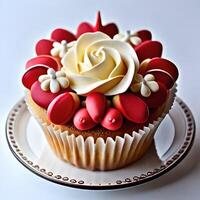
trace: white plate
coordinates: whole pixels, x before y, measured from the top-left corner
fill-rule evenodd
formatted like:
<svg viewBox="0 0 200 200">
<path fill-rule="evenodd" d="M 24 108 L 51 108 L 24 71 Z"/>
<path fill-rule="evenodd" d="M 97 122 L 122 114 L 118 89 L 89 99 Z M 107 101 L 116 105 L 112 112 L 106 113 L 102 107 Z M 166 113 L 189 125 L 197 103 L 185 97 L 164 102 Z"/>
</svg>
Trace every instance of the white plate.
<svg viewBox="0 0 200 200">
<path fill-rule="evenodd" d="M 138 185 L 157 178 L 170 170 L 178 164 L 188 153 L 193 143 L 195 132 L 195 123 L 191 112 L 185 103 L 180 98 L 176 98 L 171 111 L 163 121 L 156 132 L 154 145 L 152 145 L 150 149 L 142 159 L 131 165 L 122 169 L 104 172 L 86 170 L 77 168 L 58 159 L 51 151 L 43 135 L 41 128 L 37 123 L 30 115 L 23 99 L 18 102 L 10 112 L 7 120 L 6 131 L 7 140 L 10 148 L 15 157 L 27 168 L 32 172 L 50 181 L 63 185 L 77 188 L 88 189 L 115 189 Z"/>
</svg>

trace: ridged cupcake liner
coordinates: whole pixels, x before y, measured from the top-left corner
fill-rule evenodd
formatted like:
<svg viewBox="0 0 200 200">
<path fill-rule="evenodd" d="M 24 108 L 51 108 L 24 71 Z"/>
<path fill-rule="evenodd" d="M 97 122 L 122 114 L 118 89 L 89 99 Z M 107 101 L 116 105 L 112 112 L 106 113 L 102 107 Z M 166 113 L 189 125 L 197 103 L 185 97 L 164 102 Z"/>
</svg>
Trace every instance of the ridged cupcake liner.
<svg viewBox="0 0 200 200">
<path fill-rule="evenodd" d="M 144 128 L 137 131 L 133 131 L 132 134 L 125 133 L 123 137 L 118 136 L 114 139 L 110 137 L 107 137 L 106 140 L 100 137 L 95 140 L 92 136 L 86 138 L 85 140 L 82 135 L 76 136 L 68 131 L 63 131 L 55 128 L 54 124 L 48 123 L 39 118 L 36 111 L 35 113 L 28 101 L 27 102 L 28 108 L 32 114 L 40 124 L 45 134 L 47 140 L 51 148 L 54 152 L 59 158 L 72 164 L 78 167 L 93 170 L 111 170 L 121 168 L 139 159 L 147 150 L 153 141 L 154 135 L 159 125 L 169 111 L 173 104 L 176 95 L 176 84 L 170 91 L 169 96 L 164 111 L 158 119 L 153 121 L 153 123 L 149 123 L 148 126 L 144 126 Z"/>
</svg>

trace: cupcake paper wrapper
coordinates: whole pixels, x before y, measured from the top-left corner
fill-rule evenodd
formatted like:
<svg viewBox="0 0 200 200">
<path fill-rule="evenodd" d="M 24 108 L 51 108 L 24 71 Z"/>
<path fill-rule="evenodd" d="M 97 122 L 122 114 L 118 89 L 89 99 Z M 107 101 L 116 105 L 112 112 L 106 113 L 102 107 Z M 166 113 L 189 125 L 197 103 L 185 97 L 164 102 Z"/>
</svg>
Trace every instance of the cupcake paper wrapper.
<svg viewBox="0 0 200 200">
<path fill-rule="evenodd" d="M 139 159 L 144 154 L 151 144 L 153 140 L 154 135 L 159 125 L 169 111 L 173 104 L 175 98 L 176 90 L 176 84 L 170 91 L 169 97 L 165 107 L 164 111 L 160 117 L 152 123 L 150 123 L 141 130 L 141 128 L 138 132 L 134 131 L 130 134 L 125 133 L 123 137 L 118 136 L 113 140 L 110 136 L 105 140 L 99 137 L 95 142 L 92 136 L 85 139 L 81 135 L 77 136 L 67 131 L 55 130 L 53 124 L 48 124 L 38 117 L 36 113 L 32 110 L 31 106 L 27 103 L 29 110 L 39 123 L 41 126 L 44 132 L 48 142 L 54 152 L 59 158 L 72 164 L 78 167 L 93 170 L 111 170 L 123 167 Z"/>
</svg>

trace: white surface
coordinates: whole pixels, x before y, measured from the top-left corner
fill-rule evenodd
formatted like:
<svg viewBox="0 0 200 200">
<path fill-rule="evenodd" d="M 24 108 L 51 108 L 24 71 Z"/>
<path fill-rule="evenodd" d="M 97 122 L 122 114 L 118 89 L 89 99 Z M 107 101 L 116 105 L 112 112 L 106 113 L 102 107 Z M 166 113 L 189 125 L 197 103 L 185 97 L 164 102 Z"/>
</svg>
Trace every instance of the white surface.
<svg viewBox="0 0 200 200">
<path fill-rule="evenodd" d="M 159 1 L 161 0 L 147 1 L 113 1 L 83 1 L 77 2 L 76 0 L 68 1 L 60 0 L 54 1 L 42 0 L 26 1 L 14 1 L 0 0 L 0 35 L 1 41 L 0 51 L 1 63 L 0 68 L 1 72 L 0 85 L 0 129 L 0 171 L 0 199 L 37 199 L 41 198 L 50 200 L 53 199 L 82 199 L 116 199 L 172 199 L 181 200 L 190 199 L 199 199 L 200 191 L 200 166 L 199 155 L 200 151 L 199 146 L 200 139 L 199 132 L 200 111 L 199 106 L 200 96 L 198 72 L 200 73 L 199 59 L 200 49 L 200 14 L 199 10 L 200 6 L 200 2 L 196 1 Z M 96 10 L 102 10 L 103 21 L 116 21 L 122 30 L 131 29 L 136 29 L 146 27 L 152 30 L 154 38 L 162 41 L 164 48 L 164 53 L 166 57 L 176 62 L 179 67 L 180 73 L 178 95 L 185 100 L 192 110 L 196 119 L 197 125 L 197 136 L 195 140 L 195 144 L 187 158 L 176 168 L 164 176 L 152 182 L 136 188 L 132 188 L 120 191 L 107 191 L 102 192 L 94 191 L 82 191 L 63 187 L 46 181 L 34 175 L 24 168 L 13 156 L 10 152 L 6 143 L 4 130 L 6 117 L 11 106 L 22 96 L 23 92 L 22 86 L 20 83 L 20 78 L 23 72 L 23 66 L 26 60 L 32 56 L 34 43 L 39 39 L 46 36 L 53 28 L 60 27 L 65 27 L 75 30 L 77 24 L 84 19 L 93 22 Z"/>
</svg>

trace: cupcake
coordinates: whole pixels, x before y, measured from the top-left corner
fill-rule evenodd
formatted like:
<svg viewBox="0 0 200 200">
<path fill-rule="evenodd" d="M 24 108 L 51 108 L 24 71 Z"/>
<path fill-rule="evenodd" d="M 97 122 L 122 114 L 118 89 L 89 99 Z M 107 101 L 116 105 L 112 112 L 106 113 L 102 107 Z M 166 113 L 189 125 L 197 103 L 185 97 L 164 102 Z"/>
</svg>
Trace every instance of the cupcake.
<svg viewBox="0 0 200 200">
<path fill-rule="evenodd" d="M 176 89 L 176 81 L 178 77 L 178 71 L 175 65 L 170 61 L 162 57 L 162 44 L 158 41 L 152 40 L 151 32 L 147 30 L 141 30 L 133 33 L 130 31 L 124 32 L 120 32 L 116 24 L 112 23 L 102 25 L 100 13 L 98 13 L 95 27 L 87 22 L 79 24 L 76 35 L 65 29 L 55 29 L 51 34 L 51 39 L 42 39 L 37 42 L 35 49 L 37 55 L 28 61 L 25 66 L 26 70 L 22 78 L 22 82 L 25 87 L 25 97 L 28 108 L 40 125 L 52 150 L 60 159 L 78 167 L 93 170 L 112 170 L 124 167 L 136 161 L 142 157 L 151 145 L 156 130 L 163 119 L 170 109 L 174 100 Z"/>
</svg>

